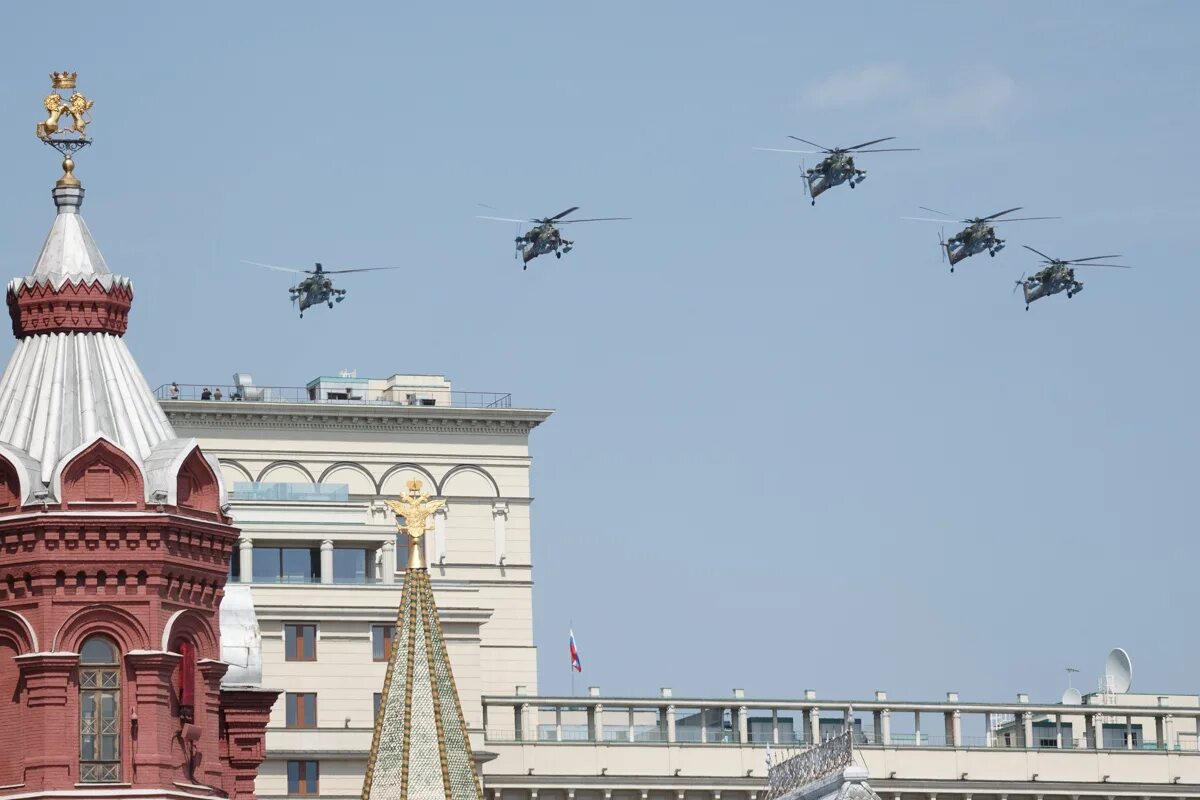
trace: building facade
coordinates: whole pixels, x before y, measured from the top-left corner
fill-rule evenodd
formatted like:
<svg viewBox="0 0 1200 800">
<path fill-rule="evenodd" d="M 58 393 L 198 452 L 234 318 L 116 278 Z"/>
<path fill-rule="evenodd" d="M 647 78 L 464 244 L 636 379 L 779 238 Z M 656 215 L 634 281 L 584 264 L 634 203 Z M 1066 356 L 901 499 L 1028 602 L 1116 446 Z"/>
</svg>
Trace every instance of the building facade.
<svg viewBox="0 0 1200 800">
<path fill-rule="evenodd" d="M 267 797 L 312 794 L 355 798 L 360 792 L 404 577 L 407 545 L 383 499 L 403 495 L 410 480 L 447 501 L 425 542 L 425 555 L 470 736 L 478 748 L 483 743 L 483 696 L 512 693 L 517 685 L 536 692 L 536 652 L 533 645 L 530 534 L 529 435 L 551 412 L 513 407 L 509 395 L 459 392 L 440 376 L 395 375 L 377 380 L 345 375 L 317 378 L 304 387 L 262 387 L 242 373 L 216 397 L 216 386 L 160 387 L 161 407 L 182 435 L 196 436 L 219 461 L 241 537 L 230 579 L 250 586 L 262 634 L 263 682 L 286 690 L 272 717 L 258 787 Z"/>
<path fill-rule="evenodd" d="M 276 692 L 224 680 L 229 667 L 221 648 L 219 610 L 238 531 L 231 523 L 218 467 L 191 438 L 178 436 L 162 413 L 123 339 L 134 294 L 129 280 L 110 271 L 79 212 L 85 192 L 68 169 L 52 191 L 57 214 L 32 272 L 8 283 L 7 299 L 16 346 L 0 381 L 0 731 L 0 798 L 253 798 L 256 769 L 264 754 L 264 730 Z M 62 74 L 57 81 L 74 86 L 74 75 Z"/>
</svg>

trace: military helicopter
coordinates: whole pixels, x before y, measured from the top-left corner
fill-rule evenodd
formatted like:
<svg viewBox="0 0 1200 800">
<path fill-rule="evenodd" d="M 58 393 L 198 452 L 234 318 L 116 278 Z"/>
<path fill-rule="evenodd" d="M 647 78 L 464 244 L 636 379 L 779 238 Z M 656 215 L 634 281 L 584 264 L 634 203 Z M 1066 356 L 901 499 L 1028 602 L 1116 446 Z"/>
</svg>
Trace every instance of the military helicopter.
<svg viewBox="0 0 1200 800">
<path fill-rule="evenodd" d="M 523 269 L 527 269 L 528 262 L 537 257 L 552 252 L 559 258 L 573 249 L 573 242 L 563 238 L 557 227 L 559 225 L 583 222 L 625 220 L 632 219 L 628 217 L 620 217 L 577 219 L 562 219 L 567 215 L 577 211 L 579 207 L 572 207 L 551 217 L 528 219 L 505 218 L 489 216 L 481 216 L 477 218 L 498 221 L 524 223 L 532 223 L 536 226 L 529 231 L 515 237 L 515 250 L 514 257 L 519 254 L 523 260 Z"/>
<path fill-rule="evenodd" d="M 915 151 L 919 148 L 888 148 L 864 149 L 872 145 L 891 140 L 896 137 L 886 137 L 845 148 L 826 148 L 816 143 L 793 136 L 787 137 L 820 149 L 815 151 L 768 148 L 755 148 L 764 151 L 810 154 L 828 154 L 815 168 L 805 170 L 805 185 L 814 206 L 816 198 L 832 187 L 848 182 L 851 188 L 865 180 L 866 172 L 855 167 L 854 154 L 862 152 L 884 152 Z"/>
<path fill-rule="evenodd" d="M 1037 217 L 998 219 L 1006 215 L 1022 209 L 1022 207 L 1015 207 L 988 216 L 957 220 L 909 217 L 902 219 L 920 221 L 941 222 L 954 224 L 965 223 L 969 226 L 947 240 L 941 240 L 940 243 L 950 263 L 950 271 L 954 273 L 954 265 L 967 258 L 987 250 L 992 257 L 1005 246 L 1005 241 L 997 237 L 992 223 L 1036 220 L 1059 219 L 1061 217 Z M 949 215 L 931 208 L 919 207 L 923 210 L 949 217 Z"/>
<path fill-rule="evenodd" d="M 1013 291 L 1022 287 L 1027 311 L 1031 303 L 1039 299 L 1066 291 L 1068 299 L 1083 291 L 1084 284 L 1075 278 L 1075 266 L 1124 268 L 1128 270 L 1131 266 L 1107 263 L 1094 263 L 1101 259 L 1117 258 L 1121 255 L 1107 255 L 1069 260 L 1055 259 L 1027 245 L 1022 246 L 1042 257 L 1045 267 L 1027 279 L 1023 276 L 1017 281 Z"/>
<path fill-rule="evenodd" d="M 304 317 L 304 311 L 310 307 L 325 303 L 332 309 L 335 303 L 341 303 L 348 291 L 334 288 L 329 275 L 400 269 L 400 267 L 366 268 L 325 271 L 321 263 L 316 262 L 314 270 L 299 270 L 256 262 L 243 260 L 244 263 L 278 271 L 307 275 L 304 279 L 289 289 L 290 297 L 293 303 L 299 302 L 300 319 Z"/>
</svg>

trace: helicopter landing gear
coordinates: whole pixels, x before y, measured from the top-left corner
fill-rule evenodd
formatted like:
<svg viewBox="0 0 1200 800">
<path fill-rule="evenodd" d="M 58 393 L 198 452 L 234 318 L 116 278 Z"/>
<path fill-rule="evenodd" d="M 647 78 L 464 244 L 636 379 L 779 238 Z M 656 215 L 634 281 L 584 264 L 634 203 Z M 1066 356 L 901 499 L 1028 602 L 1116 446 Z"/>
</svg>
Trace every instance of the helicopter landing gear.
<svg viewBox="0 0 1200 800">
<path fill-rule="evenodd" d="M 952 265 L 950 268 L 950 273 L 952 274 L 954 273 L 955 269 Z"/>
<path fill-rule="evenodd" d="M 555 250 L 555 255 L 557 259 L 561 259 L 561 255 L 562 257 L 561 251 Z"/>
<path fill-rule="evenodd" d="M 851 180 L 849 183 L 849 185 L 851 189 L 855 188 L 856 184 L 855 181 Z"/>
<path fill-rule="evenodd" d="M 993 250 L 989 250 L 989 253 L 990 257 L 994 257 L 995 255 L 995 251 Z"/>
<path fill-rule="evenodd" d="M 1068 291 L 1067 294 L 1067 298 L 1070 299 L 1072 298 L 1074 293 L 1070 291 Z"/>
<path fill-rule="evenodd" d="M 329 301 L 328 303 L 328 307 L 331 309 L 332 309 L 334 305 L 333 301 Z"/>
<path fill-rule="evenodd" d="M 814 206 L 815 206 L 815 199 L 812 199 L 811 201 L 811 205 Z"/>
</svg>

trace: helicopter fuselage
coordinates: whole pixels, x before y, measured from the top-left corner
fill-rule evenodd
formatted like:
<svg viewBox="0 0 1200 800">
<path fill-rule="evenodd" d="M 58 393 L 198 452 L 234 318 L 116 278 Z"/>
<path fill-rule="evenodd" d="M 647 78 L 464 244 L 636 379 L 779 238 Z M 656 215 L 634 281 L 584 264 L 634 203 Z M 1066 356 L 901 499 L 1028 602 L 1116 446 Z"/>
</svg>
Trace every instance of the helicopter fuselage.
<svg viewBox="0 0 1200 800">
<path fill-rule="evenodd" d="M 1084 289 L 1084 284 L 1076 279 L 1074 269 L 1061 264 L 1051 264 L 1026 280 L 1017 282 L 1022 286 L 1027 309 L 1033 301 L 1066 291 L 1069 299 Z"/>
<path fill-rule="evenodd" d="M 524 264 L 539 256 L 552 252 L 558 257 L 572 249 L 573 243 L 563 238 L 557 227 L 550 223 L 544 223 L 533 228 L 529 231 L 515 238 L 515 246 L 517 251 L 521 253 Z"/>
<path fill-rule="evenodd" d="M 953 271 L 953 266 L 968 257 L 987 251 L 993 256 L 1000 250 L 1004 248 L 1004 240 L 998 238 L 993 227 L 985 222 L 980 221 L 972 224 L 942 243 Z"/>
<path fill-rule="evenodd" d="M 346 294 L 346 290 L 334 289 L 331 278 L 325 277 L 319 268 L 316 272 L 289 290 L 292 301 L 298 303 L 301 318 L 305 310 L 313 306 L 326 303 L 331 309 L 335 302 L 341 302 Z"/>
<path fill-rule="evenodd" d="M 852 188 L 865 179 L 867 172 L 855 168 L 853 156 L 846 153 L 835 152 L 821 161 L 817 166 L 806 171 L 805 176 L 808 186 L 810 196 L 814 205 L 816 198 L 832 187 L 848 182 Z"/>
</svg>

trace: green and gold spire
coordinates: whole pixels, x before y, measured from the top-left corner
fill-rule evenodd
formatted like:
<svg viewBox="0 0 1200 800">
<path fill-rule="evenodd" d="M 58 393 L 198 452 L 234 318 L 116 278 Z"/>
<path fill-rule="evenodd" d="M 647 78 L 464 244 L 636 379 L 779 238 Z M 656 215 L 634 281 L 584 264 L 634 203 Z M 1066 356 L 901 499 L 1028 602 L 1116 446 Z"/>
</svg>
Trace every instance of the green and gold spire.
<svg viewBox="0 0 1200 800">
<path fill-rule="evenodd" d="M 410 536 L 409 559 L 396 626 L 362 792 L 362 800 L 483 800 L 482 789 L 472 756 L 470 741 L 451 669 L 421 544 L 435 511 L 444 506 L 444 500 L 432 500 L 422 492 L 420 480 L 408 482 L 409 497 L 387 501 L 398 518 L 397 527 Z"/>
</svg>

